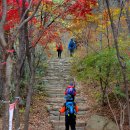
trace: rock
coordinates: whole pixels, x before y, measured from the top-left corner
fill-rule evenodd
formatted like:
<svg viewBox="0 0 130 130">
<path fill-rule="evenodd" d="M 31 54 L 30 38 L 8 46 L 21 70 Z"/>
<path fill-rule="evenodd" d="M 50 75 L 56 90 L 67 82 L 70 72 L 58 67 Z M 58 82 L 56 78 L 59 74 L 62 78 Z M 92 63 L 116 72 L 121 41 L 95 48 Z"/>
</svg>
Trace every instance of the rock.
<svg viewBox="0 0 130 130">
<path fill-rule="evenodd" d="M 118 129 L 115 123 L 111 121 L 110 121 L 104 129 L 105 130 L 118 130 Z"/>
<path fill-rule="evenodd" d="M 116 124 L 106 117 L 101 116 L 97 115 L 93 115 L 93 117 L 92 115 L 90 119 L 89 119 L 87 123 L 86 130 L 118 130 L 117 126 L 116 125 Z"/>
</svg>

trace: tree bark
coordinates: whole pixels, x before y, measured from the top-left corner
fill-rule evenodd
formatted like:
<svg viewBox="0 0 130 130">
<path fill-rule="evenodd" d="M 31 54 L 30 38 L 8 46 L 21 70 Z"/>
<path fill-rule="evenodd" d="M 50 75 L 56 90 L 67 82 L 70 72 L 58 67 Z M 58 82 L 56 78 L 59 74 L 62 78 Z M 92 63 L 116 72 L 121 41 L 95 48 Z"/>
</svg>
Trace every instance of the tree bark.
<svg viewBox="0 0 130 130">
<path fill-rule="evenodd" d="M 118 34 L 117 29 L 113 21 L 111 14 L 109 5 L 109 1 L 107 0 L 105 0 L 106 2 L 107 7 L 110 20 L 111 24 L 112 31 L 113 35 L 115 48 L 116 50 L 116 54 L 121 68 L 123 79 L 124 84 L 126 92 L 126 98 L 127 104 L 128 116 L 129 128 L 130 130 L 130 109 L 129 98 L 128 87 L 127 83 L 126 70 L 126 66 L 122 61 L 121 56 L 119 51 L 118 40 Z"/>
<path fill-rule="evenodd" d="M 20 29 L 19 32 L 19 52 L 17 60 L 17 63 L 15 67 L 16 69 L 16 74 L 15 78 L 16 76 L 15 84 L 16 88 L 15 86 L 15 97 L 19 97 L 19 91 L 21 90 L 19 90 L 21 78 L 22 80 L 24 77 L 24 63 L 26 56 L 26 38 L 25 29 L 27 28 L 25 23 Z M 17 103 L 17 106 L 15 110 L 15 130 L 18 130 L 20 126 L 20 122 L 19 111 L 19 107 Z M 24 19 L 22 20 L 26 19 L 27 16 L 25 14 L 24 18 L 23 16 L 26 10 L 25 4 L 25 0 L 24 0 L 22 4 L 21 13 L 21 19 Z"/>
<path fill-rule="evenodd" d="M 10 54 L 9 56 L 6 52 L 7 47 L 7 43 L 4 35 L 4 30 L 3 28 L 5 23 L 7 11 L 7 2 L 6 0 L 2 0 L 2 17 L 0 21 L 0 45 L 3 51 L 3 60 L 5 64 L 3 64 L 2 69 L 2 76 L 4 84 L 3 85 L 3 99 L 5 102 L 3 104 L 3 115 L 2 119 L 3 121 L 2 126 L 2 130 L 8 130 L 9 124 L 9 86 L 10 80 L 9 82 L 10 78 L 10 71 L 8 67 L 10 67 Z"/>
<path fill-rule="evenodd" d="M 130 0 L 127 0 L 126 5 L 126 21 L 128 26 L 129 36 L 130 34 L 130 11 L 129 9 L 130 5 L 129 7 L 130 3 Z"/>
<path fill-rule="evenodd" d="M 35 83 L 35 71 L 34 67 L 35 69 L 34 65 L 35 61 L 34 56 L 34 48 L 30 49 L 32 50 L 32 53 L 30 52 L 29 47 L 27 44 L 28 48 L 27 46 L 27 54 L 28 62 L 30 70 L 30 77 L 31 75 L 29 83 L 30 82 L 29 84 L 28 91 L 28 93 L 26 103 L 25 115 L 25 119 L 24 122 L 25 120 L 24 126 L 24 130 L 28 130 L 29 125 L 28 121 L 29 123 L 29 117 L 31 102 L 32 98 L 33 86 Z"/>
</svg>

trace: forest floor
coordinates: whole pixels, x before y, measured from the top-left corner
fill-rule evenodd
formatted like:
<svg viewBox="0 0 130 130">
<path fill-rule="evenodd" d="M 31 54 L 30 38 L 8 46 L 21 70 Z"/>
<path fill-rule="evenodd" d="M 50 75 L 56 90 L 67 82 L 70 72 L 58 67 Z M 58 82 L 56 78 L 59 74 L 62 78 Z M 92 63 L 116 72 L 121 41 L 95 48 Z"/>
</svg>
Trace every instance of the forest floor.
<svg viewBox="0 0 130 130">
<path fill-rule="evenodd" d="M 98 99 L 99 97 L 98 92 L 100 91 L 98 87 L 97 87 L 92 84 L 88 85 L 88 83 L 86 86 L 86 83 L 82 83 L 82 85 L 80 86 L 82 86 L 81 90 L 84 96 L 87 100 L 88 103 L 90 107 L 90 110 L 88 111 L 86 119 L 88 120 L 91 116 L 96 114 L 99 115 L 107 117 L 115 122 L 114 117 L 112 113 L 113 110 L 114 115 L 115 115 L 118 122 L 119 124 L 120 120 L 120 108 L 118 102 L 113 98 L 113 94 L 110 100 L 110 106 L 111 104 L 112 111 L 110 110 L 109 105 L 102 106 L 99 102 Z M 123 126 L 123 130 L 128 130 L 128 119 L 125 119 L 125 122 Z"/>
<path fill-rule="evenodd" d="M 28 130 L 52 130 L 52 127 L 50 123 L 49 125 L 49 117 L 46 107 L 46 98 L 47 98 L 44 93 L 45 92 L 43 92 L 39 93 L 33 94 L 33 96 L 30 112 L 29 128 Z M 21 130 L 23 130 L 24 122 L 23 123 L 24 113 L 24 109 L 20 109 L 20 114 L 21 120 L 20 118 L 21 122 L 20 120 L 21 124 L 20 122 L 21 126 Z M 2 120 L 0 117 L 0 130 L 2 130 Z M 14 125 L 13 123 L 13 128 L 14 126 Z M 14 130 L 14 128 L 13 129 Z"/>
<path fill-rule="evenodd" d="M 46 102 L 47 104 L 46 98 L 47 98 L 44 93 L 38 93 L 33 95 L 33 100 L 31 110 L 30 119 L 29 123 L 30 125 L 29 130 L 52 130 L 52 127 L 50 123 L 49 125 L 49 117 L 46 107 Z"/>
</svg>

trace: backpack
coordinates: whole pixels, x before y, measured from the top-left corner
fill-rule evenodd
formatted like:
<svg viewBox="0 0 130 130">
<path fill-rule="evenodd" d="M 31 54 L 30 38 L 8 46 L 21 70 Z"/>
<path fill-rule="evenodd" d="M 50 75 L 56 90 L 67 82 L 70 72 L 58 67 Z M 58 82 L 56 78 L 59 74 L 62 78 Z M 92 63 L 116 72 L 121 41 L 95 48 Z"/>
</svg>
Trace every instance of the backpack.
<svg viewBox="0 0 130 130">
<path fill-rule="evenodd" d="M 70 87 L 72 88 L 67 88 L 66 91 L 66 95 L 69 95 L 67 94 L 74 96 L 74 95 L 76 91 L 74 87 Z"/>
<path fill-rule="evenodd" d="M 72 47 L 73 49 L 74 44 L 72 40 L 69 45 L 71 49 Z"/>
<path fill-rule="evenodd" d="M 77 105 L 73 102 L 66 102 L 65 107 L 66 105 L 66 115 L 70 116 L 71 115 L 75 115 L 76 114 L 75 105 Z"/>
</svg>

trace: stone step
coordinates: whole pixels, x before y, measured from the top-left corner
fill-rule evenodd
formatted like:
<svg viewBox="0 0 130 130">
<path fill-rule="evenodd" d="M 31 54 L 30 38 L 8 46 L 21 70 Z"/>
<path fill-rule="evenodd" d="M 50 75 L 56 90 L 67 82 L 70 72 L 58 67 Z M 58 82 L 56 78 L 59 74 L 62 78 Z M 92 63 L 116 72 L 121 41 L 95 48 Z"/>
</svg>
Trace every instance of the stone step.
<svg viewBox="0 0 130 130">
<path fill-rule="evenodd" d="M 48 105 L 46 106 L 48 111 L 60 111 L 58 110 L 62 107 L 58 105 L 59 106 L 53 106 L 53 107 L 50 105 Z M 88 111 L 90 108 L 85 105 L 81 105 L 83 106 L 78 106 L 79 111 Z"/>
<path fill-rule="evenodd" d="M 65 125 L 65 121 L 61 121 L 60 119 L 60 122 L 55 120 L 53 120 L 50 122 L 54 125 L 52 126 L 64 126 Z M 85 127 L 86 123 L 85 121 L 76 121 L 76 126 L 81 127 Z"/>
<path fill-rule="evenodd" d="M 65 126 L 55 126 L 53 130 L 65 130 Z M 86 130 L 85 127 L 85 126 L 81 127 L 76 127 L 76 130 Z M 71 130 L 71 129 L 70 128 L 70 130 Z"/>
<path fill-rule="evenodd" d="M 45 82 L 45 87 L 48 87 L 46 88 L 51 87 L 55 87 L 53 88 L 57 87 L 62 88 L 60 87 L 64 86 L 64 84 L 68 84 L 64 81 L 63 80 L 58 82 L 59 81 L 51 80 L 43 80 L 44 84 Z"/>
<path fill-rule="evenodd" d="M 55 76 L 52 76 L 48 74 L 47 73 L 46 78 L 45 76 L 43 80 L 49 80 L 47 81 L 53 80 L 57 80 L 55 81 L 59 80 L 57 81 L 62 80 L 68 80 L 72 78 L 67 76 L 66 76 L 62 74 L 63 75 L 59 74 L 61 75 L 55 74 Z M 70 74 L 65 74 L 68 75 Z M 54 77 L 54 78 L 53 79 L 53 77 Z"/>
<path fill-rule="evenodd" d="M 63 83 L 65 82 L 60 82 L 52 80 L 48 81 L 43 81 L 45 87 L 47 88 L 51 87 L 49 88 L 53 87 L 56 88 L 54 87 L 60 88 L 65 87 L 69 84 Z M 59 84 L 60 84 L 60 85 L 59 86 Z"/>
<path fill-rule="evenodd" d="M 63 79 L 67 79 L 65 80 L 69 79 L 73 78 L 72 77 L 68 75 L 70 74 L 62 75 L 58 73 L 59 74 L 54 73 L 56 74 L 48 73 L 47 73 L 45 78 L 48 77 L 56 77 L 60 78 L 61 76 L 65 78 Z"/>
<path fill-rule="evenodd" d="M 53 86 L 55 87 L 50 86 L 52 87 L 44 87 L 44 90 L 49 93 L 49 92 L 52 93 L 50 92 L 55 93 L 55 92 L 58 93 L 63 93 L 65 91 L 66 87 L 64 86 L 59 87 L 61 88 L 57 87 Z M 78 92 L 80 92 L 79 90 Z"/>
<path fill-rule="evenodd" d="M 50 98 L 47 99 L 48 103 L 51 102 L 56 103 L 60 103 L 65 101 L 64 97 L 60 98 L 59 97 L 53 98 L 48 97 Z M 86 100 L 80 97 L 76 98 L 78 97 L 75 97 L 75 102 L 80 102 L 85 103 L 86 101 Z"/>
<path fill-rule="evenodd" d="M 63 95 L 65 91 L 66 88 L 64 86 L 62 89 L 54 88 L 45 88 L 43 89 L 47 92 L 45 93 L 52 94 L 56 94 Z M 77 94 L 75 95 L 78 96 L 80 92 L 80 90 L 76 90 Z"/>
<path fill-rule="evenodd" d="M 48 119 L 53 120 L 59 120 L 59 114 L 58 116 L 52 115 L 48 117 L 50 118 Z M 80 120 L 84 118 L 84 115 L 76 115 L 76 120 Z M 65 120 L 65 116 L 64 115 L 60 115 L 60 120 Z"/>
<path fill-rule="evenodd" d="M 56 116 L 59 116 L 59 111 L 50 111 L 50 115 L 54 116 L 52 115 Z M 88 112 L 86 111 L 80 111 L 76 114 L 79 115 L 84 115 Z"/>
<path fill-rule="evenodd" d="M 71 67 L 71 65 L 70 61 L 53 61 L 55 62 L 50 61 L 49 63 L 48 61 L 48 65 L 53 65 L 51 64 L 56 65 L 62 65 L 62 64 L 66 65 L 70 65 Z"/>
<path fill-rule="evenodd" d="M 57 91 L 61 90 L 65 90 L 65 89 L 67 85 L 62 84 L 59 86 L 52 84 L 53 85 L 49 84 L 48 85 L 46 84 L 48 86 L 44 86 L 45 90 L 46 90 L 50 91 L 48 90 L 54 91 L 59 90 Z"/>
<path fill-rule="evenodd" d="M 59 81 L 59 77 L 55 76 L 49 77 L 51 76 L 46 77 L 48 76 L 44 77 L 43 79 L 48 80 L 46 79 L 52 80 Z"/>
<path fill-rule="evenodd" d="M 61 91 L 59 90 L 64 90 L 65 92 L 66 87 L 67 89 L 68 84 L 62 84 L 59 86 L 57 86 L 53 84 L 54 85 L 48 84 L 47 84 L 44 86 L 45 90 L 50 91 L 54 91 L 55 93 L 56 90 Z M 77 91 L 79 92 L 79 89 L 77 87 L 76 90 Z M 47 87 L 47 85 L 48 85 L 48 86 Z"/>
<path fill-rule="evenodd" d="M 60 88 L 56 86 L 52 87 L 53 86 L 48 87 L 50 86 L 46 87 L 45 85 L 44 90 L 47 92 L 57 92 L 61 93 L 62 91 L 62 94 L 64 90 L 65 92 L 66 87 L 65 86 L 61 86 Z"/>
<path fill-rule="evenodd" d="M 60 102 L 56 103 L 58 102 L 47 102 L 47 105 L 50 105 L 52 107 L 57 106 L 61 106 L 62 107 L 65 102 L 66 101 L 62 102 L 58 103 Z M 76 102 L 76 101 L 74 102 L 78 105 L 76 106 L 82 106 L 88 103 L 84 102 L 86 103 L 82 102 Z"/>
<path fill-rule="evenodd" d="M 71 68 L 70 70 L 69 66 L 63 67 L 64 66 L 60 66 L 57 68 L 53 66 L 53 68 L 51 68 L 49 67 L 46 72 L 50 72 L 53 73 L 51 72 L 55 73 L 53 72 L 61 74 L 58 72 L 63 72 L 63 71 L 68 73 L 69 72 L 70 73 Z"/>
<path fill-rule="evenodd" d="M 56 98 L 55 97 L 59 98 L 63 98 L 65 95 L 64 96 L 64 91 L 60 92 L 62 93 L 49 92 L 49 94 L 47 91 L 48 96 L 52 98 Z M 77 93 L 76 98 L 80 98 L 80 95 L 78 94 Z"/>
<path fill-rule="evenodd" d="M 56 70 L 60 71 L 63 70 L 67 71 L 71 70 L 71 66 L 69 65 L 64 65 L 60 66 L 62 65 L 56 65 L 58 66 L 55 65 L 53 66 L 48 66 L 47 72 L 48 71 L 52 71 L 52 70 L 56 71 Z"/>
<path fill-rule="evenodd" d="M 59 72 L 64 72 L 63 75 L 67 74 L 70 74 L 71 69 L 62 68 L 60 67 L 59 69 L 51 68 L 52 69 L 49 68 L 46 72 L 46 73 L 55 74 L 60 74 L 58 75 L 62 74 Z M 66 74 L 64 74 L 64 73 L 65 73 Z"/>
<path fill-rule="evenodd" d="M 52 84 L 56 85 L 60 83 L 64 83 L 64 78 L 60 79 L 60 78 L 55 79 L 51 78 L 53 79 L 49 78 L 51 79 L 44 78 L 43 81 L 44 83 L 48 83 L 52 82 L 50 83 L 55 82 Z"/>
<path fill-rule="evenodd" d="M 71 69 L 69 67 L 71 66 L 60 66 L 57 68 L 53 66 L 53 68 L 48 67 L 47 72 L 52 72 L 50 73 L 55 72 L 57 73 L 61 71 L 70 72 Z"/>
</svg>

